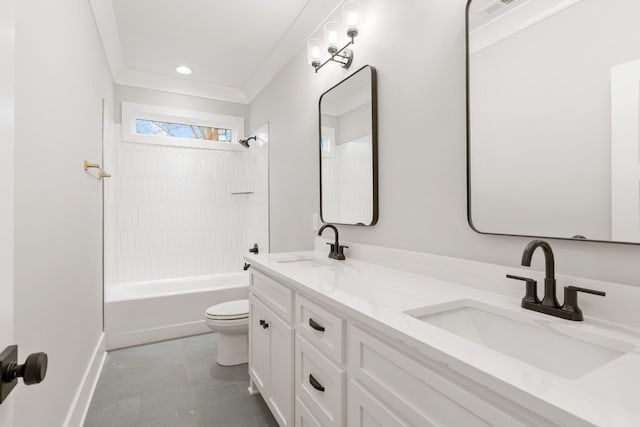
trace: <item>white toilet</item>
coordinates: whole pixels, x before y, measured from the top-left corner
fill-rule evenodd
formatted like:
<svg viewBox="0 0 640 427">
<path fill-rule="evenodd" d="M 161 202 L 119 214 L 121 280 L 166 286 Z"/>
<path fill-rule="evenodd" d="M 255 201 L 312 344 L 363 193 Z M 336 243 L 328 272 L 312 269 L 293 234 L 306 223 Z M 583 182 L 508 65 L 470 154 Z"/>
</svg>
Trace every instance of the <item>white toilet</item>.
<svg viewBox="0 0 640 427">
<path fill-rule="evenodd" d="M 248 333 L 249 311 L 249 303 L 248 299 L 230 301 L 209 307 L 206 311 L 206 323 L 210 328 L 218 333 L 217 364 L 224 366 L 230 366 L 247 363 L 248 361 Z"/>
</svg>

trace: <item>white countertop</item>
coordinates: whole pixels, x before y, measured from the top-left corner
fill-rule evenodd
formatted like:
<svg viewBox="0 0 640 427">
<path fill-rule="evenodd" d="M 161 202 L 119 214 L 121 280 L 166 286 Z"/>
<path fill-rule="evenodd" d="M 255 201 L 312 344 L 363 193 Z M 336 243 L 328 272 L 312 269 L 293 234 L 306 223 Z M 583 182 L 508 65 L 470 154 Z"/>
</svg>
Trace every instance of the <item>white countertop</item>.
<svg viewBox="0 0 640 427">
<path fill-rule="evenodd" d="M 268 274 L 284 283 L 337 309 L 353 319 L 422 354 L 536 412 L 550 410 L 556 413 L 552 418 L 560 423 L 608 426 L 640 426 L 640 330 L 591 318 L 585 313 L 585 322 L 571 322 L 520 308 L 520 300 L 483 290 L 354 259 L 334 261 L 313 252 L 245 256 L 246 260 L 257 270 Z M 472 300 L 530 317 L 538 323 L 555 324 L 608 337 L 613 336 L 636 346 L 634 350 L 576 379 L 560 377 L 466 339 L 410 316 L 405 311 L 454 302 L 462 300 Z M 328 266 L 312 268 L 280 261 L 294 257 L 314 257 Z"/>
</svg>

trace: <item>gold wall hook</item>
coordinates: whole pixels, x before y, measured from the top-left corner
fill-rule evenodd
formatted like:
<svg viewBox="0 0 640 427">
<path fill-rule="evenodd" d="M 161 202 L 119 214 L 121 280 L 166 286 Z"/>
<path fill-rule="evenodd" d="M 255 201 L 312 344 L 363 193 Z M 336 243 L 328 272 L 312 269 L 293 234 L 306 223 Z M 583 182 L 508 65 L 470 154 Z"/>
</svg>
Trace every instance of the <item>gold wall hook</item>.
<svg viewBox="0 0 640 427">
<path fill-rule="evenodd" d="M 101 165 L 97 163 L 89 163 L 89 162 L 85 160 L 84 163 L 84 171 L 88 171 L 88 170 L 93 168 L 98 169 L 98 175 L 96 176 L 100 181 L 104 178 L 110 178 L 111 176 L 112 175 L 102 169 Z"/>
<path fill-rule="evenodd" d="M 84 163 L 84 171 L 88 171 L 89 168 L 94 168 L 101 169 L 101 168 L 100 164 L 94 163 L 89 163 L 89 162 L 85 160 Z"/>
</svg>

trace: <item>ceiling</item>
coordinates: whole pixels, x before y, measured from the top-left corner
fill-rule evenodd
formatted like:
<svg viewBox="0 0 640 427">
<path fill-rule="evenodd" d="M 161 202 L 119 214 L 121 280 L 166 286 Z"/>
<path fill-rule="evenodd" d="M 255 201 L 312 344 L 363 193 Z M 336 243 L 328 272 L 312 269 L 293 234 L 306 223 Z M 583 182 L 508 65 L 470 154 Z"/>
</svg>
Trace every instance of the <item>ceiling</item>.
<svg viewBox="0 0 640 427">
<path fill-rule="evenodd" d="M 244 103 L 249 102 L 306 42 L 308 38 L 342 1 L 339 0 L 90 0 L 96 21 L 116 83 L 189 94 Z M 174 70 L 180 65 L 187 65 L 194 73 L 184 77 Z"/>
</svg>

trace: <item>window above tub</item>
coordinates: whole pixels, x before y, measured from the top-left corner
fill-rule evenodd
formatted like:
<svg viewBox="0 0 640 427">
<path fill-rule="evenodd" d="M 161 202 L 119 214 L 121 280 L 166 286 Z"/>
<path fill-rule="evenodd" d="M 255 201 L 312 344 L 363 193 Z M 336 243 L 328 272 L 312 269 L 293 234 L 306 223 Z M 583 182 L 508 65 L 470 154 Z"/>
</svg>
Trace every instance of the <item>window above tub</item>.
<svg viewBox="0 0 640 427">
<path fill-rule="evenodd" d="M 143 143 L 168 146 L 225 150 L 238 151 L 242 148 L 236 143 L 243 137 L 244 119 L 238 116 L 232 116 L 155 106 L 122 102 L 122 137 L 125 142 Z"/>
</svg>

